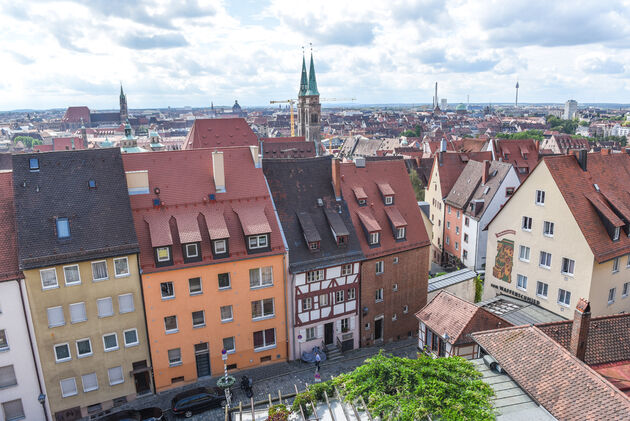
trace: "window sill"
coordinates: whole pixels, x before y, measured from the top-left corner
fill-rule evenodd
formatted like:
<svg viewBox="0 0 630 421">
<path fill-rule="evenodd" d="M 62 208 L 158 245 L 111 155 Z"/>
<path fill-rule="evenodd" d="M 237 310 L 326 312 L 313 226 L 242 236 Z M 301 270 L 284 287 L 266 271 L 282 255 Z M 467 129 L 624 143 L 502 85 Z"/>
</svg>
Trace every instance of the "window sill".
<svg viewBox="0 0 630 421">
<path fill-rule="evenodd" d="M 540 203 L 536 202 L 535 205 L 544 207 L 544 202 Z"/>
<path fill-rule="evenodd" d="M 613 270 L 612 273 L 613 274 L 619 273 L 619 270 Z"/>
<path fill-rule="evenodd" d="M 77 393 L 73 393 L 75 394 L 66 395 L 62 395 L 62 398 L 66 398 L 74 396 L 76 396 L 79 394 Z"/>
<path fill-rule="evenodd" d="M 551 267 L 549 266 L 539 265 L 540 268 L 548 270 L 551 270 Z"/>
<path fill-rule="evenodd" d="M 121 278 L 130 277 L 131 275 L 132 274 L 129 273 L 125 274 L 115 275 L 115 278 Z"/>
<path fill-rule="evenodd" d="M 548 238 L 552 238 L 554 237 L 552 233 L 551 235 L 549 234 L 543 233 L 543 236 Z"/>
<path fill-rule="evenodd" d="M 114 383 L 110 383 L 110 386 L 114 386 L 117 385 L 122 384 L 124 383 L 124 379 L 123 381 L 116 382 Z"/>
<path fill-rule="evenodd" d="M 68 283 L 66 281 L 65 286 L 67 287 L 72 286 L 81 285 L 81 281 L 78 282 Z"/>
<path fill-rule="evenodd" d="M 543 296 L 543 295 L 536 294 L 537 297 L 547 300 L 548 298 L 547 296 Z"/>
<path fill-rule="evenodd" d="M 62 324 L 52 325 L 48 325 L 48 327 L 52 329 L 53 328 L 64 326 L 65 326 L 65 322 Z"/>
<path fill-rule="evenodd" d="M 258 348 L 254 348 L 254 352 L 261 352 L 276 348 L 276 344 L 272 344 L 274 345 L 270 345 Z"/>
<path fill-rule="evenodd" d="M 385 272 L 384 271 L 382 272 L 376 272 L 376 275 L 381 275 Z"/>
<path fill-rule="evenodd" d="M 88 353 L 90 354 L 82 355 L 77 355 L 77 358 L 80 359 L 89 357 L 93 356 L 93 353 Z"/>
<path fill-rule="evenodd" d="M 195 296 L 202 295 L 203 293 L 203 291 L 199 291 L 201 292 L 192 292 L 191 291 L 190 296 Z"/>
<path fill-rule="evenodd" d="M 530 232 L 533 230 L 530 229 L 522 228 L 522 231 L 526 232 Z"/>
<path fill-rule="evenodd" d="M 616 302 L 614 301 L 608 301 L 607 304 L 609 306 L 614 304 Z"/>
<path fill-rule="evenodd" d="M 525 292 L 527 291 L 526 288 L 521 287 L 517 286 L 517 289 Z"/>
<path fill-rule="evenodd" d="M 234 320 L 232 317 L 231 319 L 227 319 L 221 320 L 221 323 L 230 323 L 234 321 Z"/>
<path fill-rule="evenodd" d="M 530 263 L 530 260 L 523 259 L 519 258 L 519 261 L 526 263 Z"/>
<path fill-rule="evenodd" d="M 277 316 L 274 314 L 272 315 L 264 316 L 260 317 L 252 318 L 253 323 L 254 322 L 271 319 L 275 318 Z"/>
<path fill-rule="evenodd" d="M 105 278 L 99 279 L 93 279 L 92 282 L 100 282 L 104 281 L 109 280 L 109 277 Z"/>
<path fill-rule="evenodd" d="M 165 331 L 165 334 L 168 335 L 177 333 L 180 331 L 177 329 L 172 329 L 174 330 L 169 330 Z"/>
<path fill-rule="evenodd" d="M 134 310 L 124 311 L 119 311 L 119 314 L 127 314 L 135 312 L 135 308 Z"/>
<path fill-rule="evenodd" d="M 166 301 L 175 299 L 175 296 L 169 296 L 167 297 L 162 297 L 161 299 L 162 301 Z"/>
<path fill-rule="evenodd" d="M 183 365 L 184 364 L 180 361 L 181 362 L 169 363 L 169 367 L 175 367 Z"/>
<path fill-rule="evenodd" d="M 135 342 L 137 343 L 125 344 L 124 346 L 125 348 L 129 348 L 134 347 L 139 345 L 139 342 Z"/>
<path fill-rule="evenodd" d="M 0 353 L 3 352 L 5 352 L 10 351 L 10 347 L 8 346 L 6 347 L 0 348 Z"/>
<path fill-rule="evenodd" d="M 107 315 L 99 315 L 98 318 L 100 319 L 114 316 L 114 314 L 111 314 Z"/>
<path fill-rule="evenodd" d="M 574 273 L 570 273 L 562 272 L 561 273 L 563 276 L 574 277 Z"/>
<path fill-rule="evenodd" d="M 205 322 L 204 324 L 197 325 L 193 325 L 193 329 L 197 329 L 206 327 L 206 326 Z"/>
<path fill-rule="evenodd" d="M 63 363 L 68 362 L 72 360 L 72 358 L 66 358 L 68 359 L 56 360 L 54 361 L 57 363 Z"/>
<path fill-rule="evenodd" d="M 375 303 L 381 303 L 385 300 L 381 299 L 379 300 L 375 300 Z"/>
<path fill-rule="evenodd" d="M 230 290 L 231 288 L 231 286 L 226 286 L 228 287 L 219 287 L 218 289 L 219 291 Z"/>
<path fill-rule="evenodd" d="M 59 285 L 54 285 L 56 286 L 42 287 L 42 290 L 47 290 L 58 289 L 59 287 Z"/>
<path fill-rule="evenodd" d="M 108 349 L 105 349 L 104 352 L 111 352 L 119 350 L 119 349 L 118 345 L 117 347 Z"/>
<path fill-rule="evenodd" d="M 267 288 L 273 287 L 273 284 L 268 285 L 252 286 L 250 284 L 250 290 L 255 290 Z"/>
<path fill-rule="evenodd" d="M 568 308 L 571 306 L 568 304 L 563 303 L 559 302 L 557 304 L 563 307 Z"/>
</svg>

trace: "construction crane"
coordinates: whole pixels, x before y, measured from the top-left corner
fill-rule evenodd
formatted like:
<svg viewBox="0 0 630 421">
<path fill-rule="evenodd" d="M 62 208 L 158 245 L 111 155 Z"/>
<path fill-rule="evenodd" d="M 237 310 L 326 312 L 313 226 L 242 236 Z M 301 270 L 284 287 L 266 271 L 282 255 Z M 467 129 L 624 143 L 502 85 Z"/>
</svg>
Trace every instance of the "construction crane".
<svg viewBox="0 0 630 421">
<path fill-rule="evenodd" d="M 294 117 L 293 104 L 297 101 L 294 99 L 290 99 L 288 100 L 271 100 L 270 103 L 271 104 L 288 103 L 290 107 L 290 119 L 291 133 L 291 137 L 295 137 L 295 130 Z"/>
<path fill-rule="evenodd" d="M 356 98 L 324 98 L 319 100 L 321 101 L 319 102 L 333 102 L 350 101 L 356 101 Z"/>
</svg>

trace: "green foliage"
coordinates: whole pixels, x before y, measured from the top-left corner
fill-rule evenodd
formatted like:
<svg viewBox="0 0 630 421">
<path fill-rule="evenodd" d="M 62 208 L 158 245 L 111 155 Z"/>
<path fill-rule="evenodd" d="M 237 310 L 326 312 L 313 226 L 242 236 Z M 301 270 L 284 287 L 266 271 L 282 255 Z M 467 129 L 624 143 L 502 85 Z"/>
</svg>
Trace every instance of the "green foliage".
<svg viewBox="0 0 630 421">
<path fill-rule="evenodd" d="M 401 133 L 400 136 L 409 137 L 421 137 L 422 131 L 421 132 L 421 128 L 418 124 L 417 126 L 416 124 L 415 129 L 411 130 L 406 130 Z"/>
<path fill-rule="evenodd" d="M 539 130 L 527 130 L 522 132 L 512 133 L 498 133 L 497 136 L 498 138 L 511 139 L 533 139 L 541 141 L 543 140 L 543 131 Z"/>
<path fill-rule="evenodd" d="M 416 198 L 417 201 L 424 201 L 424 199 L 425 191 L 421 181 L 416 171 L 412 169 L 409 174 L 410 179 Z"/>
<path fill-rule="evenodd" d="M 483 287 L 483 282 L 479 274 L 475 279 L 474 281 L 475 289 L 475 303 L 480 302 L 482 297 Z"/>
<path fill-rule="evenodd" d="M 610 135 L 612 136 L 598 137 L 593 139 L 593 141 L 603 141 L 620 143 L 621 146 L 625 146 L 627 142 L 627 138 L 624 136 L 614 136 Z"/>
<path fill-rule="evenodd" d="M 438 277 L 446 274 L 448 272 L 440 272 L 436 274 L 431 277 L 432 278 Z"/>
<path fill-rule="evenodd" d="M 559 118 L 552 115 L 548 115 L 546 119 L 548 124 L 552 130 L 558 131 L 562 133 L 571 134 L 575 134 L 578 125 L 578 121 L 574 120 L 564 120 Z"/>
<path fill-rule="evenodd" d="M 28 136 L 16 136 L 12 141 L 16 144 L 21 141 L 24 145 L 27 148 L 31 148 L 35 145 L 39 145 L 42 144 L 42 141 L 38 139 Z"/>
<path fill-rule="evenodd" d="M 586 127 L 587 127 L 591 124 L 587 121 L 585 120 L 580 120 L 579 122 L 579 126 Z"/>
<path fill-rule="evenodd" d="M 380 354 L 369 359 L 351 373 L 342 374 L 330 381 L 342 391 L 348 401 L 353 401 L 362 395 L 372 415 L 394 420 L 423 420 L 428 416 L 446 421 L 475 420 L 495 420 L 490 400 L 493 393 L 492 389 L 480 379 L 481 375 L 471 363 L 459 357 L 441 358 L 435 359 L 421 354 L 417 359 L 411 359 L 388 356 Z"/>
<path fill-rule="evenodd" d="M 276 404 L 269 408 L 268 415 L 266 421 L 288 421 L 289 416 L 290 412 L 284 404 Z"/>
<path fill-rule="evenodd" d="M 313 402 L 314 396 L 308 389 L 303 392 L 299 393 L 296 395 L 292 404 L 291 410 L 296 413 L 300 413 L 300 406 L 304 412 L 305 416 L 308 417 L 312 413 L 312 409 L 310 403 Z"/>
</svg>

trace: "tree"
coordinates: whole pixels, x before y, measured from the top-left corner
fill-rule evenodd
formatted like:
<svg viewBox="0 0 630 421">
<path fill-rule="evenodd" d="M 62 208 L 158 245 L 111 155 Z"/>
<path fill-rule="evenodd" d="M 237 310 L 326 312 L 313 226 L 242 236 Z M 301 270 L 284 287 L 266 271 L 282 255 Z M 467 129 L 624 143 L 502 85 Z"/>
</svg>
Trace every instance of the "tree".
<svg viewBox="0 0 630 421">
<path fill-rule="evenodd" d="M 511 139 L 533 139 L 541 141 L 543 140 L 543 132 L 540 130 L 527 130 L 522 132 L 512 133 L 498 133 L 497 136 L 498 138 Z"/>
<path fill-rule="evenodd" d="M 42 141 L 38 139 L 28 136 L 16 136 L 12 141 L 16 144 L 21 141 L 24 145 L 25 147 L 29 149 L 33 147 L 34 145 L 38 145 L 42 144 Z"/>
<path fill-rule="evenodd" d="M 551 130 L 557 131 L 568 134 L 574 134 L 578 126 L 578 120 L 564 120 L 552 115 L 547 115 L 547 124 L 550 126 Z"/>
<path fill-rule="evenodd" d="M 586 127 L 587 127 L 591 124 L 587 121 L 585 120 L 580 120 L 579 122 L 579 126 Z"/>
<path fill-rule="evenodd" d="M 425 193 L 425 191 L 421 181 L 417 173 L 414 169 L 412 169 L 409 174 L 410 179 L 416 198 L 417 201 L 424 201 Z"/>
<path fill-rule="evenodd" d="M 418 124 L 417 126 L 416 124 L 415 129 L 411 130 L 413 129 L 406 130 L 401 133 L 400 136 L 409 137 L 421 137 L 421 132 L 422 134 L 421 128 Z"/>
</svg>

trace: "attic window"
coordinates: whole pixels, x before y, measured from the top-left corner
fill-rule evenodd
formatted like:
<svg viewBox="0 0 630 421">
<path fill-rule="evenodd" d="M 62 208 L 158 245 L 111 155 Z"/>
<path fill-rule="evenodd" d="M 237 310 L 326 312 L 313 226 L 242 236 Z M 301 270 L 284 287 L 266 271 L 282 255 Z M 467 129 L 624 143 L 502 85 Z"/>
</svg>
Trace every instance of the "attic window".
<svg viewBox="0 0 630 421">
<path fill-rule="evenodd" d="M 358 202 L 359 206 L 365 206 L 366 204 L 366 199 L 359 199 Z"/>
<path fill-rule="evenodd" d="M 29 170 L 33 172 L 39 171 L 40 168 L 39 163 L 39 159 L 37 158 L 30 158 L 29 161 Z"/>
<path fill-rule="evenodd" d="M 88 182 L 89 189 L 96 189 L 96 184 L 95 180 L 91 179 Z"/>
<path fill-rule="evenodd" d="M 380 241 L 380 233 L 378 232 L 369 233 L 370 245 L 378 245 Z"/>
<path fill-rule="evenodd" d="M 318 242 L 310 242 L 309 244 L 309 248 L 312 252 L 313 251 L 319 250 L 320 243 Z"/>
<path fill-rule="evenodd" d="M 593 184 L 594 187 L 597 192 L 601 191 L 600 190 L 599 186 L 597 185 L 599 184 Z"/>
<path fill-rule="evenodd" d="M 484 190 L 484 193 L 482 194 L 486 195 L 490 190 L 490 187 L 488 186 L 486 186 Z"/>
<path fill-rule="evenodd" d="M 613 241 L 618 241 L 620 236 L 620 227 L 615 227 L 614 233 L 613 236 Z"/>
<path fill-rule="evenodd" d="M 60 239 L 70 238 L 69 223 L 69 222 L 68 218 L 63 217 L 61 218 L 57 218 L 56 222 L 57 230 L 57 237 Z"/>
<path fill-rule="evenodd" d="M 345 245 L 347 242 L 347 236 L 343 235 L 339 235 L 341 236 L 337 236 L 336 238 L 338 246 L 343 245 Z"/>
<path fill-rule="evenodd" d="M 393 200 L 393 196 L 385 196 L 384 200 L 386 205 L 390 205 L 393 204 L 394 198 Z"/>
</svg>

